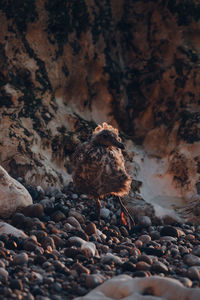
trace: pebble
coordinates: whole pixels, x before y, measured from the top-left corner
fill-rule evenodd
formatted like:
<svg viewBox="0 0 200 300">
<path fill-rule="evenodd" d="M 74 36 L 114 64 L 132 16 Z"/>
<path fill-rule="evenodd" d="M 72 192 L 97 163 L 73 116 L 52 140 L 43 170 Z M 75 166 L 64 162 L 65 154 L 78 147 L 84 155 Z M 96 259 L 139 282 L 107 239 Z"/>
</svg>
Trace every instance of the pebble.
<svg viewBox="0 0 200 300">
<path fill-rule="evenodd" d="M 66 220 L 66 223 L 68 223 L 72 226 L 79 230 L 82 230 L 81 226 L 77 219 L 75 217 L 71 216 L 72 217 L 68 217 Z"/>
<path fill-rule="evenodd" d="M 140 262 L 136 263 L 136 270 L 145 271 L 149 270 L 151 266 L 149 266 L 151 265 L 144 261 L 138 261 Z"/>
<path fill-rule="evenodd" d="M 138 223 L 141 227 L 146 228 L 150 226 L 151 226 L 152 223 L 150 218 L 147 216 L 140 216 L 138 219 Z"/>
<path fill-rule="evenodd" d="M 56 222 L 58 222 L 62 220 L 66 219 L 66 217 L 64 213 L 62 211 L 58 210 L 51 215 L 51 219 Z"/>
<path fill-rule="evenodd" d="M 151 240 L 151 236 L 149 235 L 142 235 L 140 236 L 139 237 L 139 241 L 140 239 L 143 243 L 148 244 Z"/>
<path fill-rule="evenodd" d="M 160 235 L 163 236 L 170 236 L 178 238 L 179 236 L 179 232 L 175 227 L 171 226 L 164 226 L 160 231 Z"/>
<path fill-rule="evenodd" d="M 126 271 L 135 272 L 136 268 L 136 264 L 132 263 L 134 262 L 128 261 L 126 262 L 121 265 L 123 271 Z"/>
<path fill-rule="evenodd" d="M 76 270 L 78 274 L 82 274 L 82 273 L 86 274 L 90 274 L 90 270 L 81 264 L 77 262 L 78 263 L 75 263 L 72 267 L 72 269 Z"/>
<path fill-rule="evenodd" d="M 200 266 L 193 266 L 188 268 L 187 275 L 191 280 L 195 280 L 199 281 L 200 279 Z"/>
<path fill-rule="evenodd" d="M 87 224 L 85 230 L 85 232 L 89 235 L 96 234 L 97 230 L 95 223 L 91 222 Z"/>
<path fill-rule="evenodd" d="M 86 288 L 88 288 L 92 289 L 96 287 L 102 283 L 103 281 L 101 277 L 99 275 L 95 274 L 89 274 L 91 275 L 86 275 L 85 278 L 85 284 Z"/>
<path fill-rule="evenodd" d="M 8 271 L 1 267 L 0 268 L 0 280 L 2 283 L 6 283 L 8 279 L 9 274 Z"/>
<path fill-rule="evenodd" d="M 13 260 L 13 264 L 16 265 L 23 265 L 27 263 L 28 263 L 28 257 L 27 253 L 21 252 L 23 253 L 20 253 L 15 256 L 14 256 Z"/>
<path fill-rule="evenodd" d="M 136 217 L 136 226 L 131 230 L 120 224 L 120 205 L 112 196 L 104 201 L 104 206 L 101 210 L 101 224 L 97 226 L 96 209 L 94 200 L 89 200 L 86 195 L 81 196 L 73 192 L 73 186 L 69 191 L 66 187 L 61 193 L 58 189 L 52 188 L 40 192 L 36 187 L 32 189 L 38 193 L 37 199 L 30 209 L 26 208 L 25 213 L 15 213 L 9 223 L 24 230 L 27 234 L 24 238 L 5 235 L 0 235 L 0 294 L 6 299 L 13 298 L 17 300 L 52 300 L 73 299 L 80 295 L 84 295 L 104 281 L 114 276 L 124 273 L 134 277 L 146 277 L 154 275 L 167 276 L 178 279 L 186 287 L 200 287 L 200 230 L 189 224 L 180 224 L 174 227 L 175 221 L 168 222 L 169 226 L 159 219 L 142 216 Z M 42 206 L 41 212 L 36 211 Z"/>
<path fill-rule="evenodd" d="M 155 272 L 156 273 L 167 273 L 168 271 L 168 267 L 163 263 L 159 261 L 156 261 L 155 263 L 154 261 L 151 267 L 151 270 Z"/>
<path fill-rule="evenodd" d="M 23 212 L 24 216 L 29 217 L 35 217 L 40 218 L 42 215 L 44 211 L 44 209 L 43 205 L 39 203 L 37 203 L 24 207 L 22 210 L 22 214 Z"/>
<path fill-rule="evenodd" d="M 107 255 L 102 255 L 101 261 L 104 265 L 104 263 L 109 264 L 113 262 L 116 264 L 120 265 L 121 263 L 122 265 L 122 261 L 120 257 L 116 255 L 109 253 L 105 254 Z"/>
<path fill-rule="evenodd" d="M 189 266 L 200 266 L 200 258 L 198 256 L 191 254 L 186 254 L 183 259 L 184 262 Z"/>
<path fill-rule="evenodd" d="M 71 210 L 70 209 L 68 216 L 71 217 L 71 216 L 77 219 L 77 221 L 81 224 L 85 224 L 85 219 L 81 213 L 77 211 Z"/>
<path fill-rule="evenodd" d="M 19 290 L 23 290 L 23 285 L 22 280 L 18 279 L 11 279 L 10 282 L 10 288 L 15 290 L 15 289 Z"/>
<path fill-rule="evenodd" d="M 200 256 L 200 245 L 195 246 L 192 250 L 192 254 L 197 255 L 195 256 Z"/>
<path fill-rule="evenodd" d="M 100 212 L 100 216 L 104 219 L 108 219 L 110 217 L 111 211 L 108 209 L 104 207 L 102 208 L 101 208 Z"/>
</svg>

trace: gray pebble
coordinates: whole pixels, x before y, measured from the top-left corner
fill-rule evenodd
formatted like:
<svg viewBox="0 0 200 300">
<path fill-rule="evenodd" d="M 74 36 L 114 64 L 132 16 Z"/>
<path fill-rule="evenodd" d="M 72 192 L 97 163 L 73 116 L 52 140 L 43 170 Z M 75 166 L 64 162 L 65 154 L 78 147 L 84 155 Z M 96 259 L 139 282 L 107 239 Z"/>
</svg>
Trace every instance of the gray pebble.
<svg viewBox="0 0 200 300">
<path fill-rule="evenodd" d="M 192 254 L 199 256 L 200 256 L 200 245 L 195 246 L 192 250 Z"/>
<path fill-rule="evenodd" d="M 183 259 L 185 263 L 189 266 L 200 266 L 200 259 L 199 257 L 192 254 L 186 254 Z"/>
<path fill-rule="evenodd" d="M 0 267 L 0 280 L 2 283 L 6 283 L 7 282 L 9 273 L 3 268 Z"/>
<path fill-rule="evenodd" d="M 108 219 L 110 216 L 111 211 L 108 209 L 104 207 L 102 208 L 101 208 L 100 212 L 100 216 L 104 219 Z"/>
<path fill-rule="evenodd" d="M 193 266 L 189 268 L 188 267 L 187 275 L 191 280 L 195 280 L 199 281 L 200 279 L 200 266 Z"/>
<path fill-rule="evenodd" d="M 28 258 L 29 258 L 27 254 L 28 253 L 21 252 L 23 253 L 18 254 L 15 256 L 14 256 L 13 260 L 13 264 L 16 265 L 23 265 L 27 263 L 28 262 Z"/>
<path fill-rule="evenodd" d="M 143 243 L 148 244 L 151 240 L 151 239 L 150 235 L 144 234 L 146 235 L 143 235 L 139 236 L 139 241 L 140 239 Z"/>
<path fill-rule="evenodd" d="M 146 228 L 150 226 L 151 226 L 152 223 L 150 218 L 147 216 L 140 216 L 138 219 L 138 224 L 142 227 Z"/>
</svg>

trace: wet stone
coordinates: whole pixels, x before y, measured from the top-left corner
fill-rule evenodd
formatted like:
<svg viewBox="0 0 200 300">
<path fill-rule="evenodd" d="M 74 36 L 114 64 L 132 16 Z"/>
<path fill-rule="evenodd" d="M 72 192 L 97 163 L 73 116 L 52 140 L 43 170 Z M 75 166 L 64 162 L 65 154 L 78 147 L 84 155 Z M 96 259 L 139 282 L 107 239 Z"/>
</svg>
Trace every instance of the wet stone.
<svg viewBox="0 0 200 300">
<path fill-rule="evenodd" d="M 152 223 L 150 218 L 147 216 L 140 216 L 138 219 L 138 223 L 140 227 L 146 228 L 150 226 L 151 226 Z"/>
<path fill-rule="evenodd" d="M 23 208 L 22 211 L 22 213 L 25 215 L 23 216 L 30 217 L 35 217 L 40 218 L 42 215 L 44 211 L 44 207 L 40 203 L 37 203 L 33 204 Z"/>
<path fill-rule="evenodd" d="M 100 212 L 100 216 L 104 219 L 108 219 L 110 216 L 111 211 L 108 209 L 104 207 L 102 208 L 101 208 Z"/>
<path fill-rule="evenodd" d="M 150 269 L 150 265 L 147 263 L 143 261 L 138 261 L 140 262 L 136 263 L 136 269 L 142 271 L 146 271 Z"/>
<path fill-rule="evenodd" d="M 19 290 L 23 290 L 23 285 L 22 280 L 18 279 L 11 279 L 10 282 L 10 288 L 14 290 L 16 289 Z"/>
<path fill-rule="evenodd" d="M 72 268 L 77 271 L 78 274 L 83 274 L 81 273 L 90 274 L 90 270 L 81 264 L 79 263 L 75 263 Z"/>
<path fill-rule="evenodd" d="M 200 266 L 200 259 L 199 257 L 192 254 L 186 254 L 183 259 L 185 263 L 189 266 Z"/>
<path fill-rule="evenodd" d="M 6 283 L 8 279 L 8 275 L 9 275 L 8 271 L 3 268 L 0 267 L 0 280 L 2 283 Z"/>
<path fill-rule="evenodd" d="M 92 274 L 90 275 L 86 275 L 85 280 L 85 286 L 88 288 L 92 289 L 99 285 L 103 282 L 102 278 L 96 274 Z"/>
<path fill-rule="evenodd" d="M 13 264 L 16 265 L 23 265 L 27 263 L 28 263 L 28 257 L 27 253 L 19 253 L 21 254 L 16 254 L 18 255 L 14 256 L 13 260 Z"/>
<path fill-rule="evenodd" d="M 150 235 L 142 235 L 140 236 L 139 237 L 139 241 L 140 239 L 143 243 L 148 244 L 151 240 L 151 239 Z"/>
<path fill-rule="evenodd" d="M 191 280 L 195 280 L 199 281 L 200 279 L 200 266 L 193 266 L 188 268 L 187 275 Z"/>
<path fill-rule="evenodd" d="M 85 231 L 87 234 L 88 235 L 96 234 L 97 230 L 95 223 L 91 222 L 87 224 L 85 230 Z"/>
<path fill-rule="evenodd" d="M 144 247 L 143 250 L 146 254 L 150 255 L 154 255 L 155 256 L 160 257 L 164 255 L 164 251 L 161 249 L 159 249 L 151 247 Z"/>
<path fill-rule="evenodd" d="M 123 271 L 127 271 L 134 272 L 136 269 L 136 265 L 132 262 L 128 261 L 130 262 L 126 262 L 121 265 Z"/>
<path fill-rule="evenodd" d="M 151 267 L 151 271 L 154 271 L 156 273 L 167 273 L 168 271 L 168 267 L 163 263 L 159 261 L 157 261 L 153 263 Z"/>
<path fill-rule="evenodd" d="M 62 211 L 58 210 L 51 215 L 51 219 L 56 222 L 58 222 L 62 220 L 66 219 L 66 217 L 64 213 Z"/>
<path fill-rule="evenodd" d="M 170 236 L 178 238 L 179 236 L 179 232 L 175 227 L 171 226 L 164 226 L 160 231 L 160 235 L 163 236 Z"/>
<path fill-rule="evenodd" d="M 195 256 L 200 256 L 200 245 L 195 246 L 192 250 L 192 254 L 197 255 Z"/>
</svg>

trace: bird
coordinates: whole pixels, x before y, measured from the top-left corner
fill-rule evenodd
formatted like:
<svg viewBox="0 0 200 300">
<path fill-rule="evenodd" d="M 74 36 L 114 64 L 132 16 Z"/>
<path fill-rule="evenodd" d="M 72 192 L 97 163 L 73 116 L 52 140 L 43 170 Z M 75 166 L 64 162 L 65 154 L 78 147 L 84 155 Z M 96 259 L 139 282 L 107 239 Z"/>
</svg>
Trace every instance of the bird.
<svg viewBox="0 0 200 300">
<path fill-rule="evenodd" d="M 121 198 L 129 193 L 131 186 L 131 178 L 128 174 L 125 167 L 125 160 L 122 151 L 125 148 L 119 135 L 119 130 L 103 121 L 103 124 L 96 127 L 88 141 L 84 142 L 77 147 L 73 155 L 72 160 L 73 169 L 72 173 L 72 177 L 74 184 L 78 191 L 96 199 L 96 203 L 98 216 L 98 222 L 100 225 L 100 211 L 101 205 L 100 198 L 103 198 L 107 195 L 113 195 L 118 196 L 121 205 L 122 211 L 121 217 L 124 218 L 124 214 L 126 217 L 124 220 L 125 224 L 130 226 L 134 224 L 134 222 L 128 211 L 121 201 Z M 127 217 L 128 221 L 125 221 Z"/>
</svg>

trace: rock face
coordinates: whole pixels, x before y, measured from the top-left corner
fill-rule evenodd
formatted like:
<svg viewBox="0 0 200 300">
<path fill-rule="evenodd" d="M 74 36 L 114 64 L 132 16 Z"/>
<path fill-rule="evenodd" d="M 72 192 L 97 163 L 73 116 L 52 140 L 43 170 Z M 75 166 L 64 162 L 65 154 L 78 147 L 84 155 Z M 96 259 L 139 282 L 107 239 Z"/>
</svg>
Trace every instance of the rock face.
<svg viewBox="0 0 200 300">
<path fill-rule="evenodd" d="M 143 182 L 142 195 L 144 199 L 149 196 L 149 189 L 156 192 L 151 195 L 150 201 L 164 193 L 166 197 L 190 198 L 200 193 L 200 159 L 199 152 L 200 127 L 199 96 L 200 92 L 199 45 L 199 13 L 200 5 L 194 0 L 146 1 L 142 0 L 138 1 L 110 0 L 97 2 L 93 0 L 67 1 L 34 0 L 29 3 L 20 0 L 16 2 L 0 1 L 0 24 L 2 29 L 0 33 L 0 110 L 0 163 L 13 177 L 22 176 L 26 181 L 44 186 L 55 184 L 59 185 L 69 181 L 70 158 L 79 140 L 85 140 L 97 124 L 105 121 L 119 128 L 126 137 L 143 147 L 146 160 L 139 161 L 140 167 L 136 175 L 133 171 L 137 162 L 130 166 L 132 177 Z M 135 146 L 131 142 L 130 157 L 134 157 Z M 145 175 L 152 165 L 155 172 Z M 157 187 L 169 185 L 167 189 Z M 148 181 L 148 189 L 143 189 Z"/>
<path fill-rule="evenodd" d="M 16 210 L 32 204 L 32 199 L 28 191 L 17 181 L 11 177 L 9 175 L 0 165 L 0 217 L 6 218 L 7 217 L 11 216 Z"/>
<path fill-rule="evenodd" d="M 186 288 L 177 280 L 169 278 L 163 278 L 158 276 L 154 276 L 147 278 L 132 278 L 127 275 L 120 275 L 109 280 L 104 283 L 96 288 L 88 294 L 86 296 L 75 298 L 75 300 L 100 300 L 98 299 L 107 300 L 123 299 L 142 300 L 155 300 L 160 299 L 173 300 L 177 299 L 190 300 L 194 300 L 200 298 L 200 289 L 194 289 Z"/>
</svg>

